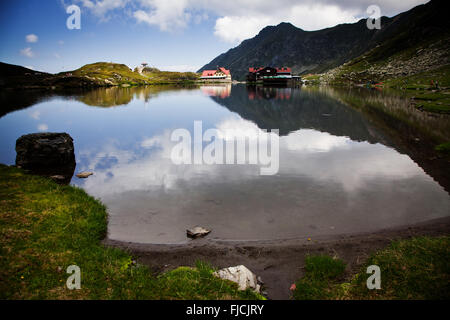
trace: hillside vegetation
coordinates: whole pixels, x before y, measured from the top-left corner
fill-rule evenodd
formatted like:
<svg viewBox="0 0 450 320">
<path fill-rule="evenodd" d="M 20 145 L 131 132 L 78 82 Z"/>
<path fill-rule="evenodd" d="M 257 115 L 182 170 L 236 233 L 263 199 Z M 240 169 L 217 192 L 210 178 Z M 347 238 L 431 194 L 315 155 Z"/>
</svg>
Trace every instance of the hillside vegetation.
<svg viewBox="0 0 450 320">
<path fill-rule="evenodd" d="M 142 73 L 132 70 L 127 66 L 123 64 L 103 62 L 88 64 L 76 70 L 62 72 L 58 74 L 51 74 L 39 72 L 22 67 L 4 63 L 0 63 L 0 87 L 13 88 L 49 88 L 53 89 L 64 88 L 88 88 L 97 87 L 120 86 L 126 87 L 131 86 L 162 84 L 182 84 L 191 83 L 199 79 L 199 75 L 191 72 L 175 72 L 161 71 L 155 68 L 149 69 Z"/>
<path fill-rule="evenodd" d="M 199 80 L 199 76 L 197 73 L 189 72 L 178 72 L 162 71 L 156 68 L 144 68 L 142 72 L 143 75 L 152 81 L 162 83 L 173 83 L 182 81 L 183 82 L 190 82 L 194 81 Z"/>
<path fill-rule="evenodd" d="M 124 64 L 109 63 L 103 62 L 97 62 L 99 63 L 89 64 L 84 66 L 72 72 L 72 75 L 86 78 L 93 81 L 102 82 L 107 85 L 120 85 L 124 86 L 133 85 L 146 85 L 151 84 L 174 83 L 194 81 L 198 79 L 198 75 L 190 72 L 175 72 L 161 71 L 155 68 L 145 68 L 141 74 L 135 69 L 134 71 Z"/>
<path fill-rule="evenodd" d="M 129 67 L 123 64 L 112 63 L 102 62 L 96 62 L 98 63 L 89 64 L 82 67 L 76 70 L 69 72 L 60 73 L 59 75 L 64 76 L 68 74 L 72 74 L 72 76 L 78 77 L 82 77 L 98 83 L 103 83 L 107 85 L 115 85 L 126 84 L 130 85 L 145 84 L 148 79 L 140 74 L 132 71 Z"/>
</svg>

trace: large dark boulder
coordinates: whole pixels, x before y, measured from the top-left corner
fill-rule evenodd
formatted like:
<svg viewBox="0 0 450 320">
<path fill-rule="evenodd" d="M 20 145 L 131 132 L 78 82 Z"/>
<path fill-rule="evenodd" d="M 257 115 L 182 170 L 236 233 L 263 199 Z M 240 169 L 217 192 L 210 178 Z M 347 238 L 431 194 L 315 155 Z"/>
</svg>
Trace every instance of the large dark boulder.
<svg viewBox="0 0 450 320">
<path fill-rule="evenodd" d="M 69 183 L 73 175 L 75 168 L 75 160 L 73 140 L 69 134 L 65 133 L 35 133 L 22 136 L 16 141 L 16 166 L 23 168 L 39 175 L 52 176 L 64 176 L 64 180 L 59 177 L 58 182 L 63 183 Z"/>
</svg>

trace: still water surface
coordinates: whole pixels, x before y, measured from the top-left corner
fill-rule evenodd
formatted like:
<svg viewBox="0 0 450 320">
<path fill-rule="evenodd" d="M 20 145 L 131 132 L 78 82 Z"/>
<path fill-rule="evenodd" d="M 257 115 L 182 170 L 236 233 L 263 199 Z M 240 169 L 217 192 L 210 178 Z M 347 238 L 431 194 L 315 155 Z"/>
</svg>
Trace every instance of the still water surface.
<svg viewBox="0 0 450 320">
<path fill-rule="evenodd" d="M 96 174 L 85 180 L 74 177 L 71 182 L 107 204 L 109 215 L 109 239 L 146 243 L 187 243 L 185 229 L 197 225 L 213 229 L 209 239 L 234 240 L 266 240 L 373 231 L 383 228 L 406 225 L 450 215 L 450 199 L 449 194 L 406 154 L 401 153 L 386 131 L 356 108 L 348 106 L 332 89 L 262 88 L 229 85 L 194 88 L 113 88 L 36 100 L 24 109 L 0 117 L 0 163 L 15 164 L 15 140 L 23 134 L 42 131 L 69 133 L 74 139 L 77 166 L 76 171 L 92 171 Z M 280 129 L 279 173 L 272 176 L 261 176 L 258 165 L 174 165 L 169 156 L 175 143 L 170 140 L 171 131 L 180 127 L 192 131 L 196 120 L 202 120 L 203 130 L 214 128 L 231 131 L 237 139 L 248 130 Z M 448 124 L 434 121 L 434 128 L 447 128 Z"/>
</svg>

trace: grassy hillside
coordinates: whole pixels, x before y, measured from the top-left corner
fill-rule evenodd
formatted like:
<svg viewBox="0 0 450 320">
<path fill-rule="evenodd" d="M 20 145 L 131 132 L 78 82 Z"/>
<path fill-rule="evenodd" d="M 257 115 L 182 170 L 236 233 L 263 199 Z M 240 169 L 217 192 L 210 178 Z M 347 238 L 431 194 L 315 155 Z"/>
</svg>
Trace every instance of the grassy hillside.
<svg viewBox="0 0 450 320">
<path fill-rule="evenodd" d="M 26 174 L 20 169 L 0 165 L 0 299 L 263 299 L 251 291 L 239 291 L 236 284 L 216 278 L 212 274 L 214 270 L 210 266 L 199 262 L 196 268 L 182 267 L 160 275 L 152 274 L 148 268 L 139 264 L 127 253 L 119 249 L 104 247 L 99 241 L 106 235 L 107 225 L 107 215 L 105 207 L 82 190 L 71 186 L 61 186 L 48 179 Z M 69 276 L 65 271 L 69 265 L 78 265 L 81 270 L 81 290 L 69 290 L 66 286 L 66 281 Z"/>
<path fill-rule="evenodd" d="M 142 72 L 143 76 L 149 80 L 155 82 L 163 83 L 190 82 L 194 81 L 199 80 L 199 74 L 191 72 L 178 72 L 162 71 L 156 68 L 144 68 Z"/>
<path fill-rule="evenodd" d="M 96 62 L 98 63 L 89 64 L 82 67 L 76 70 L 69 72 L 60 73 L 59 75 L 62 76 L 66 75 L 70 73 L 74 76 L 79 77 L 83 77 L 91 80 L 105 83 L 107 85 L 116 85 L 125 84 L 132 85 L 145 84 L 148 79 L 136 72 L 134 72 L 127 66 L 123 64 L 112 63 L 102 62 Z"/>
<path fill-rule="evenodd" d="M 62 88 L 85 88 L 115 86 L 121 86 L 125 87 L 134 86 L 160 84 L 180 84 L 191 83 L 199 79 L 199 74 L 188 72 L 173 72 L 161 71 L 157 69 L 149 69 L 142 73 L 132 70 L 127 66 L 123 64 L 103 62 L 96 62 L 98 63 L 89 64 L 75 70 L 62 72 L 56 75 L 38 72 L 18 66 L 0 63 L 0 87 L 15 88 L 49 88 L 53 89 Z"/>
<path fill-rule="evenodd" d="M 136 85 L 157 84 L 168 83 L 166 84 L 194 81 L 198 79 L 198 75 L 190 72 L 175 72 L 161 71 L 155 68 L 145 68 L 141 74 L 135 69 L 134 71 L 124 64 L 97 62 L 99 63 L 88 64 L 70 73 L 75 76 L 84 77 L 94 81 L 102 82 L 106 85 L 119 85 L 123 86 Z"/>
</svg>

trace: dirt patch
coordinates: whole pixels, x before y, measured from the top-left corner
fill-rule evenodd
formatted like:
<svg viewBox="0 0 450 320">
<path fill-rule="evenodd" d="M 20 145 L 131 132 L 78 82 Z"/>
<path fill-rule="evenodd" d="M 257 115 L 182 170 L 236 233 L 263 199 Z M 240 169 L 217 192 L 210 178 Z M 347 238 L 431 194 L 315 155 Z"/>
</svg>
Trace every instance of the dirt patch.
<svg viewBox="0 0 450 320">
<path fill-rule="evenodd" d="M 348 277 L 357 272 L 372 253 L 387 246 L 392 240 L 403 239 L 424 235 L 431 236 L 446 235 L 450 233 L 450 218 L 443 218 L 407 227 L 387 229 L 373 233 L 357 234 L 318 238 L 309 240 L 305 238 L 273 241 L 243 242 L 235 242 L 213 241 L 206 239 L 194 240 L 185 245 L 160 245 L 128 243 L 105 239 L 104 244 L 125 249 L 138 259 L 140 263 L 147 265 L 156 272 L 162 272 L 173 269 L 179 266 L 194 266 L 196 261 L 200 260 L 210 262 L 214 267 L 221 268 L 243 264 L 256 274 L 261 277 L 264 282 L 269 299 L 289 299 L 291 295 L 288 287 L 304 274 L 303 268 L 305 257 L 310 254 L 326 254 L 338 257 L 347 263 L 346 276 Z"/>
</svg>

